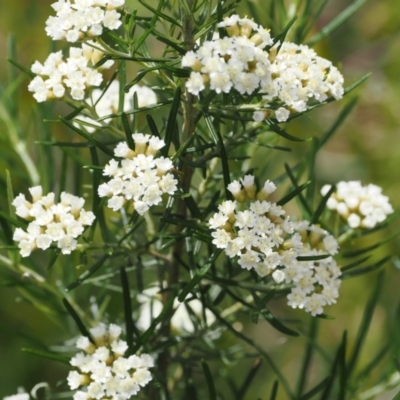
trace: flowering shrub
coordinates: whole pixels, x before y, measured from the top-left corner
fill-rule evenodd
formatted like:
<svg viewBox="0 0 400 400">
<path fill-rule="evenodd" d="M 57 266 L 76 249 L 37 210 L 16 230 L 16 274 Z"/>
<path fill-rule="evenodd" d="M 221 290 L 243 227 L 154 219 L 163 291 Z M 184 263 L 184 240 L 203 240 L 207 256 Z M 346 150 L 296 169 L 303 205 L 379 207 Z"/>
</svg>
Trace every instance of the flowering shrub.
<svg viewBox="0 0 400 400">
<path fill-rule="evenodd" d="M 10 167 L 2 180 L 5 206 L 0 208 L 1 233 L 0 284 L 18 289 L 18 297 L 50 318 L 59 331 L 50 341 L 24 338 L 41 347 L 23 350 L 47 358 L 45 372 L 54 361 L 69 365 L 27 393 L 18 393 L 7 400 L 70 398 L 82 400 L 278 398 L 278 387 L 287 399 L 307 399 L 317 395 L 322 399 L 370 399 L 368 393 L 380 393 L 388 388 L 380 381 L 364 382 L 375 362 L 398 350 L 391 332 L 381 352 L 359 373 L 354 372 L 382 283 L 382 274 L 362 282 L 370 296 L 356 341 L 345 331 L 336 349 L 331 345 L 344 330 L 342 318 L 332 321 L 353 299 L 343 281 L 382 268 L 392 257 L 375 251 L 395 236 L 379 237 L 398 215 L 379 186 L 352 181 L 322 185 L 317 155 L 344 120 L 354 102 L 349 102 L 323 135 L 316 131 L 302 133 L 301 124 L 293 124 L 291 120 L 350 94 L 365 78 L 345 86 L 342 74 L 333 62 L 318 55 L 311 45 L 325 37 L 363 3 L 355 1 L 327 27 L 307 38 L 325 3 L 289 1 L 241 2 L 250 12 L 245 18 L 236 14 L 236 3 L 187 0 L 144 2 L 134 10 L 123 0 L 58 0 L 46 22 L 46 34 L 58 43 L 43 64 L 36 61 L 29 71 L 13 60 L 32 79 L 27 88 L 36 108 L 34 124 L 27 124 L 28 115 L 19 115 L 14 82 L 4 92 L 6 101 L 0 104 L 0 120 L 5 121 L 11 149 L 2 162 Z M 398 374 L 388 363 L 381 371 L 386 382 L 400 381 Z M 269 368 L 260 381 L 254 382 L 262 358 Z M 237 364 L 244 381 L 238 384 L 229 374 Z M 329 330 L 324 343 L 318 340 L 318 324 Z M 36 131 L 25 138 L 19 118 Z M 300 370 L 297 386 L 293 388 L 291 375 Z M 251 15 L 259 3 L 265 14 Z M 296 358 L 305 343 L 303 364 Z M 282 356 L 283 352 L 291 354 L 290 367 Z M 255 366 L 248 368 L 248 359 L 255 359 Z M 28 187 L 32 200 L 24 197 Z M 313 360 L 314 351 L 323 355 Z"/>
</svg>

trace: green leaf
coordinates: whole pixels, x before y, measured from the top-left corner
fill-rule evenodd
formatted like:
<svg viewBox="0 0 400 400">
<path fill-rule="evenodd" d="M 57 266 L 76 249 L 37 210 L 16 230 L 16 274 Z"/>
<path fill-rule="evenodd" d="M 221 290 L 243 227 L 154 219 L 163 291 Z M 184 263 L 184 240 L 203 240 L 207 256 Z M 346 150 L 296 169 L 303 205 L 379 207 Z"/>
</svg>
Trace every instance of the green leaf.
<svg viewBox="0 0 400 400">
<path fill-rule="evenodd" d="M 237 391 L 236 396 L 236 400 L 243 400 L 250 387 L 250 386 L 254 379 L 262 364 L 261 359 L 256 359 L 253 366 L 252 367 L 246 377 L 242 385 Z"/>
<path fill-rule="evenodd" d="M 125 100 L 125 94 L 124 90 L 126 83 L 126 61 L 121 59 L 118 63 L 119 77 L 119 84 L 118 105 L 118 113 L 122 115 L 124 110 Z"/>
<path fill-rule="evenodd" d="M 342 273 L 346 272 L 351 269 L 357 266 L 358 266 L 371 257 L 371 255 L 364 257 L 356 261 L 345 266 L 341 268 Z"/>
<path fill-rule="evenodd" d="M 81 275 L 76 281 L 72 283 L 67 286 L 66 291 L 70 291 L 74 289 L 80 285 L 87 279 L 100 269 L 108 258 L 110 257 L 110 254 L 104 254 L 95 264 Z"/>
<path fill-rule="evenodd" d="M 6 169 L 6 179 L 7 193 L 7 197 L 9 210 L 9 214 L 11 218 L 16 219 L 15 208 L 12 204 L 12 203 L 14 200 L 15 195 L 14 197 L 13 187 L 9 170 Z"/>
<path fill-rule="evenodd" d="M 230 183 L 230 174 L 227 151 L 224 144 L 223 139 L 219 131 L 215 129 L 212 119 L 207 110 L 203 110 L 203 115 L 208 128 L 210 132 L 211 139 L 213 140 L 219 151 L 222 165 L 222 170 L 224 182 L 225 195 L 227 200 L 232 200 L 232 194 L 227 188 Z"/>
<path fill-rule="evenodd" d="M 85 109 L 85 106 L 76 107 L 72 105 L 70 105 L 74 108 L 76 108 L 71 113 L 64 117 L 68 121 L 73 119 L 81 113 L 81 111 Z"/>
<path fill-rule="evenodd" d="M 295 176 L 294 176 L 292 171 L 297 167 L 295 166 L 292 170 L 286 162 L 285 165 L 285 169 L 288 177 L 289 177 L 292 184 L 295 188 L 295 190 L 300 187 Z M 304 210 L 308 216 L 312 216 L 312 212 L 309 205 L 308 205 L 307 201 L 301 192 L 298 193 L 298 199 Z"/>
<path fill-rule="evenodd" d="M 274 383 L 271 391 L 270 400 L 276 400 L 278 391 L 279 382 L 276 380 Z"/>
<path fill-rule="evenodd" d="M 134 150 L 135 149 L 135 145 L 132 136 L 132 132 L 129 119 L 128 118 L 126 114 L 127 113 L 122 112 L 121 117 L 124 130 L 126 138 L 126 141 L 130 149 Z"/>
<path fill-rule="evenodd" d="M 35 144 L 38 144 L 44 146 L 66 147 L 86 148 L 94 147 L 95 146 L 91 143 L 83 142 L 64 142 L 46 141 L 35 141 Z"/>
<path fill-rule="evenodd" d="M 326 204 L 330 197 L 332 193 L 336 190 L 336 186 L 332 185 L 328 192 L 323 196 L 318 206 L 316 211 L 312 217 L 311 222 L 310 220 L 310 225 L 318 223 L 319 219 L 323 212 L 326 206 Z"/>
<path fill-rule="evenodd" d="M 340 279 L 345 279 L 350 278 L 374 271 L 378 269 L 388 262 L 392 257 L 393 256 L 388 256 L 369 266 L 362 267 L 352 271 L 343 273 L 343 274 Z"/>
<path fill-rule="evenodd" d="M 383 279 L 384 275 L 382 271 L 377 276 L 375 285 L 364 311 L 363 316 L 358 332 L 351 356 L 346 368 L 346 374 L 348 378 L 353 371 L 360 355 L 373 315 L 380 293 L 383 288 Z"/>
<path fill-rule="evenodd" d="M 184 55 L 187 51 L 184 49 L 179 45 L 181 42 L 174 39 L 169 36 L 165 35 L 159 31 L 155 29 L 148 23 L 144 21 L 143 21 L 139 24 L 141 25 L 147 29 L 152 29 L 151 34 L 155 36 L 156 39 L 161 42 L 166 44 L 179 53 L 179 54 Z"/>
<path fill-rule="evenodd" d="M 292 141 L 301 142 L 308 141 L 311 139 L 304 139 L 293 136 L 288 133 L 270 119 L 266 119 L 264 122 L 270 127 L 272 131 L 283 137 L 288 140 Z"/>
<path fill-rule="evenodd" d="M 378 248 L 384 244 L 392 240 L 398 236 L 400 235 L 400 230 L 377 243 L 373 245 L 359 249 L 352 251 L 347 252 L 342 254 L 343 258 L 353 257 L 357 256 Z"/>
<path fill-rule="evenodd" d="M 335 320 L 335 317 L 322 313 L 323 314 L 318 314 L 314 317 L 317 318 L 329 320 Z"/>
<path fill-rule="evenodd" d="M 316 159 L 318 151 L 318 139 L 313 137 L 311 144 L 311 151 L 307 157 L 308 173 L 308 181 L 311 182 L 307 189 L 305 198 L 308 205 L 309 204 L 311 209 L 313 209 L 315 195 L 316 185 L 315 167 Z"/>
<path fill-rule="evenodd" d="M 174 137 L 176 133 L 175 127 L 179 109 L 181 98 L 181 88 L 178 86 L 175 92 L 170 111 L 168 118 L 165 135 L 164 142 L 165 140 L 165 147 L 161 150 L 161 154 L 165 157 L 169 156 L 168 155 L 169 149 Z"/>
<path fill-rule="evenodd" d="M 202 367 L 207 384 L 209 393 L 209 399 L 212 400 L 217 400 L 217 397 L 214 383 L 212 375 L 210 370 L 205 360 L 203 359 L 202 358 L 201 363 Z"/>
<path fill-rule="evenodd" d="M 160 134 L 158 130 L 155 122 L 153 118 L 148 114 L 146 116 L 147 123 L 152 135 L 157 137 L 160 138 Z"/>
<path fill-rule="evenodd" d="M 217 250 L 213 252 L 205 264 L 201 269 L 196 271 L 196 275 L 192 278 L 179 295 L 178 298 L 179 301 L 182 302 L 184 301 L 186 297 L 189 293 L 202 279 L 212 265 L 218 257 L 222 252 L 222 249 L 217 249 Z"/>
<path fill-rule="evenodd" d="M 69 365 L 71 360 L 67 357 L 62 356 L 56 353 L 40 350 L 28 348 L 22 348 L 21 351 L 38 356 L 52 360 L 60 361 L 61 362 Z"/>
<path fill-rule="evenodd" d="M 63 303 L 66 309 L 75 322 L 78 328 L 82 335 L 86 337 L 93 343 L 95 343 L 93 338 L 89 331 L 88 331 L 78 315 L 66 298 L 63 298 Z"/>
<path fill-rule="evenodd" d="M 47 266 L 46 268 L 47 270 L 51 269 L 53 265 L 54 265 L 57 260 L 58 257 L 61 252 L 61 249 L 57 248 L 55 249 L 53 249 L 52 253 L 51 251 L 51 256 Z"/>
<path fill-rule="evenodd" d="M 356 0 L 344 10 L 332 20 L 323 28 L 316 34 L 307 41 L 306 45 L 311 46 L 329 35 L 338 28 L 358 10 L 367 0 Z"/>
<path fill-rule="evenodd" d="M 123 294 L 124 309 L 126 332 L 126 338 L 128 346 L 128 354 L 131 355 L 133 354 L 133 350 L 134 344 L 133 340 L 134 334 L 138 337 L 138 332 L 136 331 L 132 317 L 132 310 L 130 293 L 128 276 L 124 267 L 120 267 L 120 273 L 121 283 Z"/>
<path fill-rule="evenodd" d="M 296 259 L 299 261 L 316 261 L 329 258 L 329 257 L 333 257 L 329 254 L 318 254 L 320 255 L 302 256 L 298 256 Z"/>
<path fill-rule="evenodd" d="M 93 137 L 93 135 L 87 133 L 81 130 L 75 126 L 70 122 L 64 118 L 60 117 L 60 121 L 61 121 L 71 129 L 78 133 L 78 134 L 86 139 L 90 142 L 92 143 L 106 154 L 112 158 L 114 157 L 114 155 L 113 151 L 109 149 L 103 144 Z"/>
<path fill-rule="evenodd" d="M 344 95 L 346 95 L 352 91 L 360 85 L 367 79 L 368 79 L 371 74 L 372 73 L 368 73 L 364 75 L 352 84 L 348 86 L 344 89 Z"/>
<path fill-rule="evenodd" d="M 332 365 L 328 380 L 326 384 L 325 389 L 320 398 L 320 400 L 325 400 L 329 398 L 338 369 L 340 362 L 343 369 L 345 366 L 345 359 L 344 361 L 346 345 L 347 338 L 347 334 L 346 330 L 343 334 L 341 343 L 338 348 L 334 361 Z"/>
<path fill-rule="evenodd" d="M 181 28 L 182 28 L 181 24 L 175 19 L 167 15 L 152 7 L 148 4 L 141 0 L 138 0 L 141 4 L 153 13 L 153 15 L 157 15 L 158 17 L 167 21 Z"/>
<path fill-rule="evenodd" d="M 26 74 L 31 78 L 33 79 L 36 75 L 31 71 L 26 68 L 14 60 L 10 59 L 11 58 L 6 58 L 9 63 L 10 63 L 19 69 Z"/>
<path fill-rule="evenodd" d="M 276 329 L 282 333 L 283 333 L 290 336 L 295 336 L 296 338 L 300 334 L 286 326 L 278 319 L 267 309 L 264 309 L 260 311 L 261 315 Z"/>
<path fill-rule="evenodd" d="M 343 123 L 347 117 L 351 112 L 357 103 L 359 98 L 355 97 L 344 106 L 346 107 L 343 108 L 338 116 L 334 122 L 330 127 L 322 136 L 319 141 L 318 148 L 319 149 L 321 149 L 329 140 L 339 128 Z"/>
<path fill-rule="evenodd" d="M 279 42 L 281 43 L 278 46 L 278 53 L 283 43 L 288 32 L 296 20 L 298 16 L 294 16 L 289 22 L 280 34 L 276 35 L 273 40 L 275 44 Z"/>
<path fill-rule="evenodd" d="M 277 205 L 282 206 L 289 202 L 291 200 L 298 195 L 306 188 L 310 185 L 311 182 L 309 181 L 305 183 L 299 186 L 298 186 L 291 192 L 276 203 Z"/>
<path fill-rule="evenodd" d="M 89 239 L 90 243 L 93 239 L 94 235 L 97 224 L 99 224 L 100 229 L 102 238 L 104 242 L 108 242 L 110 239 L 110 234 L 106 224 L 104 212 L 103 205 L 107 200 L 106 198 L 102 199 L 99 196 L 98 192 L 98 188 L 100 184 L 101 174 L 100 170 L 104 168 L 98 168 L 100 164 L 96 148 L 92 147 L 90 150 L 91 158 L 93 163 L 97 167 L 93 169 L 92 176 L 93 193 L 92 202 L 92 211 L 96 218 L 90 228 Z"/>
<path fill-rule="evenodd" d="M 318 384 L 312 389 L 308 392 L 299 398 L 299 400 L 308 400 L 315 396 L 318 393 L 324 389 L 328 384 L 330 380 L 330 376 L 328 376 Z"/>
<path fill-rule="evenodd" d="M 318 323 L 319 321 L 315 318 L 311 317 L 310 322 L 310 328 L 307 337 L 307 342 L 304 355 L 303 361 L 299 371 L 299 376 L 297 384 L 296 397 L 301 398 L 307 379 L 311 362 L 312 356 L 316 342 L 317 335 L 318 329 Z"/>
</svg>

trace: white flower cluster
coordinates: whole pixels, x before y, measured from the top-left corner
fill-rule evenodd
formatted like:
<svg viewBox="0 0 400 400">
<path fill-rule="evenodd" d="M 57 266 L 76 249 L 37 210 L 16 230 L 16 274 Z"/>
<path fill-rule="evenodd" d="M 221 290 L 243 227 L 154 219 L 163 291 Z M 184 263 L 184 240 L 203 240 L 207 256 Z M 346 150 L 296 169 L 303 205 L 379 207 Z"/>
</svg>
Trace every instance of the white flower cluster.
<svg viewBox="0 0 400 400">
<path fill-rule="evenodd" d="M 146 386 L 153 379 L 148 369 L 154 366 L 153 358 L 149 354 L 133 355 L 126 358 L 123 356 L 128 348 L 127 342 L 119 339 L 121 328 L 113 323 L 107 328 L 103 323 L 90 331 L 95 343 L 91 343 L 87 337 L 81 337 L 77 340 L 76 347 L 84 351 L 79 353 L 71 359 L 70 364 L 77 369 L 69 373 L 67 380 L 71 390 L 77 390 L 73 397 L 74 400 L 110 399 L 127 400 L 138 393 L 142 387 Z"/>
<path fill-rule="evenodd" d="M 265 51 L 265 47 L 274 44 L 268 31 L 247 18 L 241 18 L 237 15 L 233 15 L 216 26 L 220 28 L 226 28 L 228 36 L 223 38 L 217 37 L 210 41 L 206 41 L 195 51 L 189 51 L 182 59 L 182 67 L 190 67 L 192 71 L 186 85 L 190 93 L 197 95 L 209 85 L 210 89 L 218 93 L 228 93 L 234 88 L 241 94 L 252 94 L 256 91 L 263 95 L 265 110 L 255 112 L 253 116 L 255 121 L 260 122 L 270 115 L 268 102 L 282 104 L 276 109 L 272 106 L 275 111 L 275 117 L 280 122 L 286 121 L 289 117 L 291 112 L 301 112 L 306 110 L 308 101 L 312 99 L 319 102 L 324 102 L 329 95 L 339 100 L 343 95 L 343 77 L 338 70 L 331 62 L 318 56 L 315 51 L 304 45 L 284 42 L 277 55 L 277 45 Z"/>
<path fill-rule="evenodd" d="M 119 81 L 114 80 L 103 95 L 103 90 L 99 89 L 94 89 L 92 92 L 91 99 L 87 99 L 86 102 L 94 107 L 99 118 L 118 112 L 119 98 Z M 136 92 L 137 95 L 139 109 L 140 108 L 157 103 L 157 98 L 155 92 L 148 87 L 134 84 L 124 98 L 124 105 L 123 109 L 125 112 L 133 110 L 133 97 Z M 88 117 L 83 116 L 79 116 L 74 122 L 84 127 L 89 133 L 93 133 L 97 129 L 94 127 L 101 127 L 102 125 L 98 122 Z M 112 119 L 107 119 L 102 121 L 109 124 Z M 79 124 L 82 120 L 83 124 Z"/>
<path fill-rule="evenodd" d="M 199 300 L 194 298 L 180 303 L 176 298 L 174 302 L 174 307 L 175 311 L 171 319 L 171 327 L 176 333 L 181 335 L 188 334 L 193 334 L 195 331 L 195 327 L 187 309 L 187 305 L 203 325 L 204 323 L 208 326 L 212 325 L 215 321 L 215 316 L 210 310 L 206 309 L 204 310 L 202 302 Z M 140 311 L 138 320 L 136 322 L 136 326 L 143 331 L 147 330 L 150 326 L 153 320 L 159 316 L 163 309 L 163 304 L 161 299 L 159 296 L 160 287 L 151 287 L 144 290 L 137 297 L 138 302 L 141 303 Z"/>
<path fill-rule="evenodd" d="M 100 50 L 96 50 L 86 44 L 80 48 L 71 47 L 69 50 L 69 56 L 64 62 L 62 52 L 51 53 L 43 64 L 37 61 L 32 65 L 31 69 L 37 76 L 29 83 L 28 90 L 34 93 L 33 96 L 38 102 L 42 102 L 55 99 L 62 99 L 68 91 L 74 100 L 83 100 L 87 88 L 100 85 L 103 79 L 102 75 L 95 69 L 90 66 L 89 61 L 93 64 L 100 60 L 103 54 Z M 113 64 L 113 60 L 108 60 L 101 68 L 108 68 Z"/>
<path fill-rule="evenodd" d="M 25 392 L 23 388 L 19 388 L 18 391 L 18 393 L 14 395 L 4 397 L 3 400 L 29 400 L 30 398 L 29 394 Z"/>
<path fill-rule="evenodd" d="M 330 61 L 318 56 L 314 50 L 305 45 L 298 45 L 294 43 L 284 42 L 278 53 L 271 64 L 270 71 L 271 73 L 269 81 L 263 81 L 261 85 L 260 92 L 264 93 L 263 99 L 270 101 L 276 101 L 278 98 L 285 106 L 276 110 L 275 116 L 279 122 L 286 121 L 289 116 L 291 111 L 302 112 L 306 110 L 308 101 L 312 99 L 318 102 L 323 102 L 331 95 L 337 100 L 343 97 L 344 90 L 343 87 L 344 80 L 342 75 L 336 67 Z M 277 48 L 273 48 L 270 52 L 271 55 Z"/>
<path fill-rule="evenodd" d="M 249 19 L 233 15 L 220 23 L 217 27 L 225 27 L 230 37 L 218 38 L 210 41 L 206 41 L 195 51 L 189 51 L 182 59 L 182 67 L 189 67 L 193 70 L 186 84 L 189 92 L 197 95 L 205 89 L 205 83 L 209 83 L 211 89 L 219 93 L 228 93 L 233 88 L 242 94 L 252 94 L 266 80 L 270 80 L 270 63 L 267 52 L 263 51 L 264 46 L 273 45 L 269 32 Z"/>
<path fill-rule="evenodd" d="M 339 290 L 341 283 L 340 277 L 341 271 L 336 262 L 331 256 L 323 259 L 317 260 L 294 262 L 284 268 L 285 282 L 294 285 L 290 293 L 287 297 L 289 307 L 304 309 L 309 312 L 314 316 L 323 313 L 323 306 L 334 304 L 339 296 Z M 295 224 L 294 229 L 301 237 L 303 245 L 299 250 L 299 256 L 304 256 L 333 255 L 337 253 L 339 248 L 337 240 L 326 231 L 314 225 L 310 225 L 309 221 L 302 221 Z"/>
<path fill-rule="evenodd" d="M 265 200 L 277 188 L 272 182 L 267 181 L 262 189 L 257 193 L 254 183 L 254 176 L 248 175 L 239 181 L 234 181 L 228 187 L 236 201 L 225 201 L 219 206 L 219 210 L 209 221 L 209 225 L 212 230 L 213 242 L 218 248 L 224 249 L 226 255 L 232 258 L 238 257 L 238 263 L 243 269 L 254 270 L 262 277 L 269 275 L 278 283 L 285 281 L 289 284 L 294 284 L 294 288 L 288 298 L 290 306 L 302 308 L 314 315 L 322 313 L 322 306 L 333 303 L 338 294 L 331 287 L 339 288 L 335 278 L 341 274 L 335 262 L 331 257 L 323 265 L 320 261 L 306 262 L 297 260 L 298 256 L 328 254 L 334 255 L 338 250 L 338 245 L 336 240 L 326 232 L 316 227 L 311 228 L 315 234 L 312 241 L 308 241 L 309 237 L 303 234 L 304 225 L 297 225 L 285 216 L 285 212 L 279 205 Z M 250 208 L 240 211 L 240 203 L 250 201 Z M 329 292 L 326 296 L 320 292 L 321 288 L 326 282 Z M 304 295 L 301 301 L 290 297 L 299 292 Z"/>
<path fill-rule="evenodd" d="M 120 20 L 121 14 L 116 11 L 116 8 L 123 6 L 126 0 L 59 0 L 51 5 L 56 12 L 56 16 L 50 16 L 46 22 L 46 33 L 54 40 L 65 40 L 69 42 L 75 42 L 89 38 L 100 36 L 105 28 L 112 30 L 118 29 L 122 23 Z"/>
<path fill-rule="evenodd" d="M 55 195 L 52 191 L 45 196 L 43 196 L 41 185 L 29 189 L 32 196 L 32 203 L 27 201 L 24 194 L 19 194 L 11 204 L 16 208 L 16 214 L 23 219 L 30 221 L 26 232 L 20 228 L 16 228 L 13 238 L 14 241 L 19 242 L 18 246 L 23 257 L 29 256 L 34 249 L 39 248 L 44 250 L 50 247 L 54 241 L 64 254 L 70 254 L 77 246 L 77 239 L 83 232 L 86 226 L 91 226 L 95 218 L 94 214 L 90 211 L 85 211 L 83 207 L 85 199 L 63 192 L 61 195 L 61 203 L 54 203 Z"/>
<path fill-rule="evenodd" d="M 132 202 L 135 210 L 141 215 L 148 211 L 151 206 L 159 204 L 162 200 L 162 195 L 166 193 L 172 195 L 177 189 L 177 181 L 170 172 L 173 166 L 171 159 L 163 157 L 155 157 L 158 151 L 165 146 L 165 142 L 155 136 L 145 135 L 141 133 L 136 133 L 132 135 L 135 144 L 135 150 L 129 148 L 127 142 L 120 142 L 117 146 L 114 151 L 115 156 L 123 158 L 120 162 L 112 158 L 104 168 L 103 175 L 112 177 L 112 179 L 106 183 L 101 184 L 98 189 L 98 193 L 100 197 L 111 197 L 108 201 L 108 207 L 116 211 L 120 209 L 128 202 Z"/>
<path fill-rule="evenodd" d="M 347 223 L 352 228 L 371 229 L 377 224 L 384 221 L 389 214 L 393 213 L 393 209 L 387 196 L 382 195 L 382 189 L 376 185 L 370 184 L 366 186 L 362 186 L 360 181 L 342 182 L 337 183 L 336 191 L 329 198 L 327 204 L 327 208 L 338 213 Z M 332 186 L 326 184 L 321 190 L 321 195 L 326 195 Z"/>
</svg>

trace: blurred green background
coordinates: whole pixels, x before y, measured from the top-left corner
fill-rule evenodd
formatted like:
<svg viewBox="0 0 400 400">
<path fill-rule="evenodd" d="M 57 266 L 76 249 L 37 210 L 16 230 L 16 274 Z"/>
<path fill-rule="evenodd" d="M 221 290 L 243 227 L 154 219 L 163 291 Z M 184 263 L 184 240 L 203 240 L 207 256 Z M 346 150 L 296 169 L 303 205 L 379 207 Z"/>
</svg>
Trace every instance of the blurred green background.
<svg viewBox="0 0 400 400">
<path fill-rule="evenodd" d="M 316 46 L 318 53 L 340 66 L 347 85 L 369 71 L 373 75 L 358 89 L 359 103 L 336 135 L 317 157 L 317 176 L 320 184 L 342 180 L 359 180 L 381 186 L 395 208 L 400 207 L 400 81 L 399 77 L 400 63 L 400 7 L 395 8 L 393 0 L 368 0 L 360 11 L 329 37 Z M 68 332 L 51 322 L 32 306 L 20 300 L 18 292 L 11 287 L 0 287 L 0 398 L 15 393 L 18 385 L 30 390 L 35 383 L 46 381 L 53 386 L 66 375 L 68 369 L 57 363 L 41 359 L 19 351 L 22 346 L 34 347 L 28 338 L 22 339 L 16 332 L 39 339 L 46 344 L 59 344 L 68 339 Z M 51 0 L 1 0 L 0 8 L 0 84 L 7 82 L 10 65 L 6 62 L 7 36 L 12 32 L 15 36 L 18 63 L 27 66 L 36 60 L 44 61 L 51 48 L 51 42 L 44 32 L 45 19 L 52 13 Z M 348 280 L 343 283 L 338 304 L 328 309 L 328 313 L 336 317 L 336 321 L 321 321 L 319 335 L 323 348 L 329 352 L 337 346 L 344 329 L 348 329 L 351 349 L 366 301 L 377 275 L 372 273 L 356 280 Z M 392 261 L 385 266 L 384 289 L 373 318 L 372 325 L 361 359 L 364 365 L 369 362 L 388 337 L 387 333 L 393 326 L 399 299 L 400 271 Z M 303 353 L 302 339 L 285 337 L 264 322 L 251 326 L 250 317 L 241 321 L 259 344 L 268 351 L 272 357 L 277 358 L 290 383 L 296 380 Z M 356 94 L 352 93 L 346 99 L 314 111 L 295 123 L 289 132 L 308 136 L 319 136 L 334 119 L 338 111 Z M 26 133 L 30 152 L 39 165 L 41 154 L 32 142 L 40 136 L 31 122 L 36 105 L 26 88 L 29 80 L 25 79 L 18 92 L 21 127 Z M 263 365 L 251 398 L 267 399 L 274 378 L 270 369 Z M 12 154 L 0 160 L 0 179 L 4 181 L 6 168 L 12 172 L 15 193 L 25 190 L 18 178 L 19 165 Z M 316 27 L 320 29 L 351 2 L 344 0 L 330 0 Z M 268 167 L 273 179 L 284 171 L 281 154 L 270 153 Z M 305 320 L 303 313 L 287 309 L 283 301 L 274 303 L 276 314 Z M 389 251 L 395 256 L 400 256 L 400 240 L 396 238 L 376 255 Z M 242 376 L 243 368 L 252 363 L 244 361 L 225 370 L 232 377 Z M 0 141 L 4 147 L 8 133 L 6 125 L 0 125 Z M 378 374 L 387 369 L 393 358 L 389 355 L 381 362 L 382 368 Z M 263 6 L 260 0 L 253 2 L 259 9 L 258 21 L 263 22 Z M 390 229 L 381 234 L 381 239 L 400 227 L 397 221 Z M 294 160 L 302 157 L 302 149 L 299 145 L 292 156 Z M 51 126 L 51 132 L 60 136 L 60 126 Z M 244 14 L 247 9 L 246 0 L 242 0 L 240 8 Z M 311 376 L 308 383 L 310 387 L 318 382 Z M 64 110 L 57 105 L 54 117 Z M 317 371 L 320 361 L 317 357 L 314 363 Z M 392 395 L 388 394 L 378 399 L 391 399 Z M 133 7 L 134 1 L 126 2 Z M 3 147 L 2 154 L 9 151 Z M 115 299 L 117 307 L 120 299 Z"/>
</svg>

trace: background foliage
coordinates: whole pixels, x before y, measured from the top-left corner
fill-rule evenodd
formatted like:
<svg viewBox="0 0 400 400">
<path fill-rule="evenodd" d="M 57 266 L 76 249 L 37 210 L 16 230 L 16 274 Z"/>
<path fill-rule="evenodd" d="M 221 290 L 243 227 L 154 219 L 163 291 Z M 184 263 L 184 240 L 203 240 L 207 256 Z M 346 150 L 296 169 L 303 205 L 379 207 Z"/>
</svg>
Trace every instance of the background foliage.
<svg viewBox="0 0 400 400">
<path fill-rule="evenodd" d="M 320 184 L 354 179 L 381 185 L 396 209 L 400 206 L 399 158 L 400 116 L 398 110 L 400 87 L 398 72 L 400 66 L 398 21 L 400 17 L 400 10 L 394 9 L 392 0 L 370 0 L 365 3 L 358 13 L 316 47 L 318 54 L 336 63 L 341 62 L 347 85 L 371 70 L 373 76 L 356 91 L 360 102 L 335 136 L 318 155 L 316 171 Z M 21 299 L 21 292 L 13 287 L 3 276 L 0 289 L 0 397 L 14 392 L 17 386 L 23 385 L 28 389 L 38 382 L 47 381 L 53 386 L 66 375 L 66 367 L 20 351 L 21 347 L 36 347 L 35 342 L 59 344 L 71 337 L 56 321 L 52 322 L 36 309 Z M 15 194 L 26 189 L 26 173 L 14 146 L 12 132 L 23 137 L 46 189 L 57 189 L 63 169 L 61 151 L 38 146 L 34 143 L 55 137 L 60 140 L 72 137 L 70 131 L 58 124 L 43 124 L 35 102 L 27 91 L 27 79 L 22 74 L 17 78 L 15 86 L 9 86 L 16 72 L 3 57 L 0 61 L 0 84 L 6 95 L 18 97 L 17 118 L 9 120 L 0 107 L 0 204 L 6 204 L 6 168 L 11 172 Z M 44 35 L 44 22 L 50 13 L 51 0 L 15 0 L 11 2 L 0 2 L 0 53 L 6 55 L 10 31 L 15 34 L 16 56 L 20 64 L 28 66 L 35 60 L 44 60 L 51 47 L 50 39 Z M 399 319 L 398 312 L 400 271 L 399 250 L 400 242 L 397 238 L 374 253 L 377 260 L 389 252 L 395 256 L 385 267 L 386 273 L 381 284 L 382 288 L 373 316 L 371 325 L 355 374 L 364 370 L 388 340 L 388 333 Z M 321 345 L 326 352 L 332 353 L 340 342 L 343 330 L 348 329 L 348 353 L 352 352 L 364 308 L 377 280 L 377 272 L 343 283 L 338 304 L 328 310 L 336 317 L 335 321 L 321 321 L 318 330 Z M 305 337 L 295 338 L 283 335 L 264 322 L 253 325 L 249 316 L 242 315 L 239 322 L 244 325 L 244 331 L 275 359 L 279 360 L 287 377 L 297 377 L 302 362 Z M 320 135 L 354 94 L 342 101 L 331 104 L 301 118 L 292 125 L 291 131 L 306 137 Z M 264 168 L 263 178 L 275 177 L 283 172 L 283 165 L 278 152 L 271 152 L 267 165 L 257 149 L 252 155 L 251 167 L 258 166 L 260 173 Z M 275 378 L 268 366 L 262 365 L 248 398 L 267 398 Z M 71 192 L 78 194 L 81 187 L 90 182 L 89 171 L 81 172 L 71 154 L 66 185 Z M 258 9 L 256 21 L 268 27 L 268 18 L 262 1 L 242 1 L 239 10 L 253 17 L 253 8 Z M 318 21 L 316 29 L 322 27 L 349 4 L 344 0 L 331 0 Z M 400 354 L 386 354 L 372 373 L 371 382 L 392 368 L 393 356 L 399 358 Z M 226 367 L 221 373 L 234 380 L 243 378 L 243 369 L 251 369 L 252 361 Z M 274 313 L 306 320 L 305 316 L 287 308 L 283 301 L 274 303 Z M 67 113 L 66 107 L 58 104 L 46 104 L 40 108 L 50 118 Z M 74 271 L 72 259 L 65 258 L 65 280 L 70 283 L 80 271 Z M 315 386 L 314 374 L 322 364 L 317 355 L 312 360 L 311 374 L 307 387 Z M 302 146 L 297 145 L 287 161 L 291 166 L 303 156 Z M 109 312 L 122 307 L 122 296 L 114 294 L 110 297 Z M 390 234 L 389 230 L 374 237 L 375 242 Z M 144 10 L 141 5 L 127 0 L 128 5 Z M 36 255 L 46 266 L 49 261 L 46 256 Z M 379 399 L 391 399 L 393 395 L 387 394 Z M 55 166 L 48 174 L 49 165 Z M 25 80 L 19 88 L 20 80 Z"/>
</svg>

